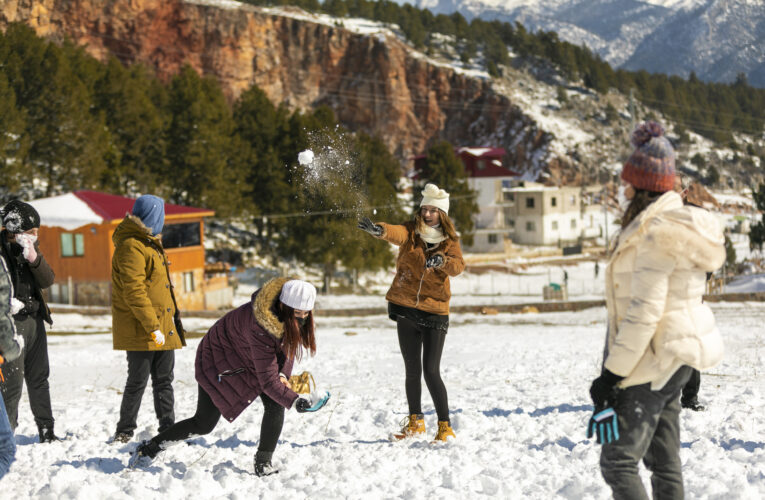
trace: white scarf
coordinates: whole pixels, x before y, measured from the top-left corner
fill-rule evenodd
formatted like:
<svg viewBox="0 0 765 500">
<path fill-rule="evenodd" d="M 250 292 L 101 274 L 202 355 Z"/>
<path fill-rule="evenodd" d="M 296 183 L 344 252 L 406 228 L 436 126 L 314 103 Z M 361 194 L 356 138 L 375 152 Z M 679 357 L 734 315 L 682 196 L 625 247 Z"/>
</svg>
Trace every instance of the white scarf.
<svg viewBox="0 0 765 500">
<path fill-rule="evenodd" d="M 439 244 L 447 238 L 444 234 L 440 226 L 440 224 L 434 227 L 429 226 L 423 222 L 419 226 L 415 232 L 427 243 L 432 244 Z"/>
</svg>

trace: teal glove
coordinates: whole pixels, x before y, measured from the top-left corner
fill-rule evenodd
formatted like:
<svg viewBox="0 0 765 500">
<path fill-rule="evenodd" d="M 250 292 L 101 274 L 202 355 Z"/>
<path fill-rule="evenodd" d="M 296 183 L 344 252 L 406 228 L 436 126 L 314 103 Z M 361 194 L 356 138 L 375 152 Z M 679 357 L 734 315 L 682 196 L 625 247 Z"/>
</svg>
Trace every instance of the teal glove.
<svg viewBox="0 0 765 500">
<path fill-rule="evenodd" d="M 615 442 L 619 439 L 618 422 L 618 418 L 614 409 L 609 407 L 600 411 L 596 411 L 591 418 L 588 424 L 587 437 L 591 438 L 596 435 L 598 444 L 603 444 Z"/>
</svg>

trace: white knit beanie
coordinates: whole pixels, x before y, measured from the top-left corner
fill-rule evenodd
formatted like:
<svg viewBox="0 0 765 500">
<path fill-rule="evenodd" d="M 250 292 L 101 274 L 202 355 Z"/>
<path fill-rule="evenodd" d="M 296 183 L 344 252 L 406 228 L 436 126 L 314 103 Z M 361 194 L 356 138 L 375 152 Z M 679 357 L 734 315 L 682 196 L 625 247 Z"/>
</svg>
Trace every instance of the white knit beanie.
<svg viewBox="0 0 765 500">
<path fill-rule="evenodd" d="M 443 212 L 448 214 L 449 206 L 449 193 L 442 189 L 440 189 L 434 184 L 428 182 L 422 192 L 423 197 L 420 206 L 427 205 L 436 207 L 442 210 Z"/>
<path fill-rule="evenodd" d="M 314 306 L 316 295 L 316 288 L 311 284 L 302 280 L 291 280 L 284 283 L 280 296 L 280 301 L 286 305 L 294 309 L 306 311 L 311 311 Z"/>
</svg>

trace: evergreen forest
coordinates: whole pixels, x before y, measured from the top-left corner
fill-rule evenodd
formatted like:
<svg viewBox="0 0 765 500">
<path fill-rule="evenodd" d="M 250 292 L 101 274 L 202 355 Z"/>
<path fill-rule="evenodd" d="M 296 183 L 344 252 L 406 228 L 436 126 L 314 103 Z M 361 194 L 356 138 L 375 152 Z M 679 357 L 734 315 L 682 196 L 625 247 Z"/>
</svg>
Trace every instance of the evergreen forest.
<svg viewBox="0 0 765 500">
<path fill-rule="evenodd" d="M 168 82 L 161 82 L 150 69 L 138 63 L 127 68 L 114 57 L 102 63 L 71 43 L 55 44 L 37 36 L 28 25 L 15 23 L 0 35 L 0 205 L 14 198 L 31 199 L 86 189 L 128 196 L 155 193 L 171 203 L 214 209 L 220 218 L 240 220 L 253 229 L 259 242 L 258 252 L 275 259 L 292 259 L 324 269 L 325 277 L 332 276 L 339 264 L 348 269 L 380 269 L 393 263 L 389 246 L 370 238 L 356 228 L 357 217 L 374 213 L 375 220 L 401 222 L 411 217 L 411 204 L 400 200 L 401 164 L 378 138 L 340 128 L 331 109 L 322 106 L 309 112 L 290 111 L 285 106 L 275 106 L 256 85 L 242 93 L 234 103 L 228 103 L 218 82 L 186 66 Z M 341 145 L 349 168 L 324 174 L 319 178 L 297 159 L 301 150 Z M 469 240 L 475 206 L 466 185 L 464 168 L 433 179 L 446 189 L 458 193 L 466 208 L 457 210 L 456 225 Z M 459 164 L 451 146 L 437 150 L 435 163 Z"/>
</svg>

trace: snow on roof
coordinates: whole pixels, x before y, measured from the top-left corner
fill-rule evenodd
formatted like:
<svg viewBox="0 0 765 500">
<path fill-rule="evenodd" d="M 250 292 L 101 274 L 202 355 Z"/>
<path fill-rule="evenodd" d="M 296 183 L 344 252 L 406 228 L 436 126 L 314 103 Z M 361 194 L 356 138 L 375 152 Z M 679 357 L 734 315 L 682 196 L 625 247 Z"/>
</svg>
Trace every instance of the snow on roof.
<svg viewBox="0 0 765 500">
<path fill-rule="evenodd" d="M 35 200 L 29 202 L 37 211 L 40 216 L 42 226 L 55 227 L 61 227 L 68 230 L 72 230 L 90 224 L 100 224 L 105 220 L 91 209 L 89 205 L 79 198 L 73 193 L 68 193 L 63 195 Z"/>
<path fill-rule="evenodd" d="M 52 197 L 35 200 L 28 202 L 39 212 L 42 226 L 59 227 L 71 230 L 90 224 L 99 224 L 121 219 L 132 210 L 135 199 L 126 197 L 93 191 L 83 190 Z M 165 209 L 166 219 L 175 216 L 189 215 L 206 216 L 215 214 L 212 210 L 200 208 L 183 206 L 165 203 Z"/>
</svg>

